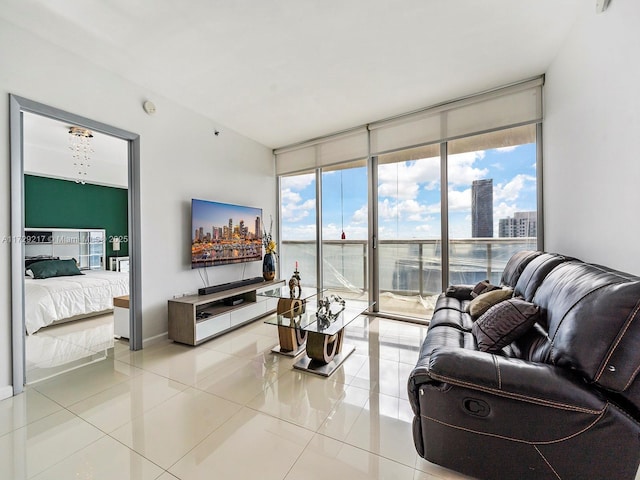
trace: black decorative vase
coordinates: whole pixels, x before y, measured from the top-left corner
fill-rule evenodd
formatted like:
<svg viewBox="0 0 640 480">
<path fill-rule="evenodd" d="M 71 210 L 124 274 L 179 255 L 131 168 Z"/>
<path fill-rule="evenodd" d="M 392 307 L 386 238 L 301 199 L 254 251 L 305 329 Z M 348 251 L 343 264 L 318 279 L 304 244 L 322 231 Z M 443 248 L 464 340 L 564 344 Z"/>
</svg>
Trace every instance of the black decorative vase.
<svg viewBox="0 0 640 480">
<path fill-rule="evenodd" d="M 276 269 L 275 256 L 271 253 L 266 253 L 263 258 L 263 278 L 268 281 L 273 280 L 276 274 Z"/>
</svg>

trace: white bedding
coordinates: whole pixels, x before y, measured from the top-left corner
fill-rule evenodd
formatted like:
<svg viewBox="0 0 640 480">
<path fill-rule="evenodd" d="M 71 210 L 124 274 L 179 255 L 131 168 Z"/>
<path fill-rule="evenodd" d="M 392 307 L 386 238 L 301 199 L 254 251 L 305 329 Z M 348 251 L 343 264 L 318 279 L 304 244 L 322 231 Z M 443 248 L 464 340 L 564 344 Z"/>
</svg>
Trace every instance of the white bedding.
<svg viewBox="0 0 640 480">
<path fill-rule="evenodd" d="M 83 275 L 58 277 L 43 279 L 25 279 L 25 318 L 26 330 L 28 334 L 33 334 L 41 328 L 56 321 L 76 316 L 89 314 L 111 309 L 113 308 L 113 298 L 129 294 L 129 273 L 98 270 L 85 270 Z"/>
</svg>

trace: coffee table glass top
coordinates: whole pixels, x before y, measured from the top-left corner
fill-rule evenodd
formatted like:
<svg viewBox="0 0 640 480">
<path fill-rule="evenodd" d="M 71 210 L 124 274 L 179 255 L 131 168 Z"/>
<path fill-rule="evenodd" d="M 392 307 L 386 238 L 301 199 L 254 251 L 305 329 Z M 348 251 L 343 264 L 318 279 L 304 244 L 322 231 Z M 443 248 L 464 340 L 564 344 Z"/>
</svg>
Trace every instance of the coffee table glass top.
<svg viewBox="0 0 640 480">
<path fill-rule="evenodd" d="M 345 307 L 336 317 L 333 321 L 326 323 L 319 321 L 316 315 L 318 309 L 318 305 L 316 301 L 307 301 L 305 307 L 305 311 L 299 315 L 291 317 L 289 313 L 272 316 L 266 319 L 264 323 L 291 328 L 298 328 L 311 332 L 315 332 L 327 335 L 334 335 L 338 333 L 359 316 L 363 314 L 372 304 L 365 301 L 350 300 L 346 300 Z M 332 303 L 331 308 L 332 312 L 338 312 L 342 306 L 337 303 Z"/>
<path fill-rule="evenodd" d="M 276 287 L 256 294 L 259 296 L 283 299 L 287 299 L 291 298 L 289 286 L 282 286 L 280 287 Z M 309 287 L 310 288 L 301 289 L 301 293 L 300 296 L 294 295 L 294 298 L 304 300 L 311 298 L 319 294 L 321 294 L 327 289 L 320 289 Z"/>
</svg>

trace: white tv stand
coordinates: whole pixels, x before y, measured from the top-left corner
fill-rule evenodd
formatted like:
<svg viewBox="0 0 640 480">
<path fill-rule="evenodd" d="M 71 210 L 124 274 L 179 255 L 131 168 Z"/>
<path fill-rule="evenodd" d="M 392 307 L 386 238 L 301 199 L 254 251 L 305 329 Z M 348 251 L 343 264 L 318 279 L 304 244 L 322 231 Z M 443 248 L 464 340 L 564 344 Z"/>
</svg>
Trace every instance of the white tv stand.
<svg viewBox="0 0 640 480">
<path fill-rule="evenodd" d="M 275 311 L 278 299 L 260 296 L 256 294 L 284 284 L 284 280 L 272 280 L 230 289 L 206 295 L 195 295 L 174 299 L 168 301 L 168 317 L 169 339 L 189 345 L 197 345 L 257 319 Z M 241 303 L 233 305 L 231 299 L 242 299 Z"/>
</svg>

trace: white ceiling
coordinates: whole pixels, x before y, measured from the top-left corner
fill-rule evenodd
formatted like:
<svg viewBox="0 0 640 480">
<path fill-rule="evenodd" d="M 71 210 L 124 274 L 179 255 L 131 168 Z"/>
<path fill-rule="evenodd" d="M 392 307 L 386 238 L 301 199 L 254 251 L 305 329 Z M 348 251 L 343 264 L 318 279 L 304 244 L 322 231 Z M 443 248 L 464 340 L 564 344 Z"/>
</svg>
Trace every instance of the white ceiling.
<svg viewBox="0 0 640 480">
<path fill-rule="evenodd" d="M 595 15 L 595 0 L 199 0 L 0 0 L 0 17 L 104 67 L 157 94 L 177 102 L 267 146 L 277 147 L 327 134 L 545 73 L 581 9 L 587 8 Z"/>
<path fill-rule="evenodd" d="M 23 114 L 24 136 L 24 173 L 69 180 L 75 180 L 81 177 L 85 182 L 95 184 L 124 188 L 128 187 L 128 141 L 93 131 L 93 136 L 90 140 L 92 151 L 89 166 L 85 171 L 87 175 L 79 176 L 78 169 L 74 164 L 73 154 L 70 148 L 69 131 L 71 124 L 52 119 L 39 115 L 26 112 Z"/>
</svg>

